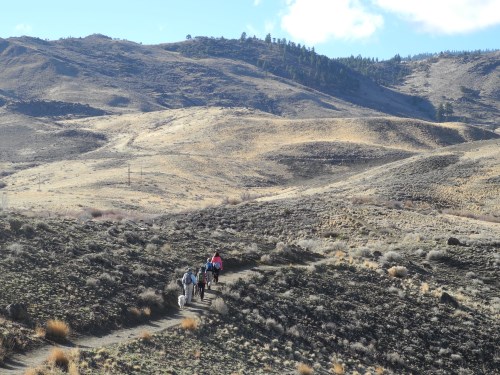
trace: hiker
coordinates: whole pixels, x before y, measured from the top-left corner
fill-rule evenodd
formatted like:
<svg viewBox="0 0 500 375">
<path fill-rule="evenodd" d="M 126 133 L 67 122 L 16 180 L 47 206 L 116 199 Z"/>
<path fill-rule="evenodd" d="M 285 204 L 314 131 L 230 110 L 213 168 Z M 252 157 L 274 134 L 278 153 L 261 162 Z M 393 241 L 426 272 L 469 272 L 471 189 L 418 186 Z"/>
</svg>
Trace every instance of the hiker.
<svg viewBox="0 0 500 375">
<path fill-rule="evenodd" d="M 211 262 L 211 258 L 207 258 L 207 261 L 204 267 L 205 267 L 206 281 L 207 289 L 210 290 L 211 285 L 213 278 L 213 265 Z"/>
<path fill-rule="evenodd" d="M 219 273 L 223 270 L 223 266 L 221 256 L 220 258 L 219 252 L 215 252 L 214 256 L 212 257 L 211 262 L 213 265 L 213 276 L 215 283 L 218 283 Z"/>
<path fill-rule="evenodd" d="M 206 270 L 204 266 L 200 267 L 199 271 L 197 275 L 197 284 L 200 297 L 203 302 L 206 282 Z"/>
<path fill-rule="evenodd" d="M 191 268 L 188 268 L 187 272 L 183 275 L 182 282 L 184 290 L 184 294 L 186 298 L 186 304 L 192 303 L 191 302 L 193 294 L 193 289 L 195 281 L 193 281 L 193 277 L 192 270 Z"/>
</svg>

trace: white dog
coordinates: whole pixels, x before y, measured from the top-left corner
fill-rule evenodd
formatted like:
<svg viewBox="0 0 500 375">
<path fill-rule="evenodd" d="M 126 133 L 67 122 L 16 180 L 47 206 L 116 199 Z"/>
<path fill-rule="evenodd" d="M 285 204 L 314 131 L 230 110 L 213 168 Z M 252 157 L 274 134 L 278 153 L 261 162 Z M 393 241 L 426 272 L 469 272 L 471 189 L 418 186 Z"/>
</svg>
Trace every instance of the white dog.
<svg viewBox="0 0 500 375">
<path fill-rule="evenodd" d="M 186 297 L 183 295 L 179 295 L 178 299 L 178 303 L 180 308 L 183 309 L 186 303 Z"/>
</svg>

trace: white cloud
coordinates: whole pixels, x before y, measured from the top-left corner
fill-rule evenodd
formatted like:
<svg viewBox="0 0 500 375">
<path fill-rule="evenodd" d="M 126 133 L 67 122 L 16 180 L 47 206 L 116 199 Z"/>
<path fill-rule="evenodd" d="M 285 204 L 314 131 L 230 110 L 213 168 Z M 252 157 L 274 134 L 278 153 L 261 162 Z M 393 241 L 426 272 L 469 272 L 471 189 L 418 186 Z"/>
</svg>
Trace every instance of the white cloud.
<svg viewBox="0 0 500 375">
<path fill-rule="evenodd" d="M 26 34 L 31 32 L 32 30 L 32 26 L 30 25 L 21 23 L 15 26 L 15 31 L 19 33 Z"/>
<path fill-rule="evenodd" d="M 422 30 L 429 33 L 446 34 L 456 34 L 470 32 L 488 27 L 493 25 L 500 24 L 500 0 L 389 0 L 372 0 L 375 4 L 387 11 L 395 13 L 416 24 Z"/>
<path fill-rule="evenodd" d="M 383 26 L 383 20 L 382 16 L 369 12 L 362 4 L 359 0 L 296 0 L 288 2 L 288 9 L 281 18 L 281 27 L 291 35 L 296 40 L 300 40 L 310 44 L 322 43 L 332 38 L 347 40 L 364 39 L 369 37 L 374 34 L 377 30 Z"/>
<path fill-rule="evenodd" d="M 253 5 L 255 6 L 259 6 L 261 4 L 262 0 L 254 0 Z"/>
</svg>

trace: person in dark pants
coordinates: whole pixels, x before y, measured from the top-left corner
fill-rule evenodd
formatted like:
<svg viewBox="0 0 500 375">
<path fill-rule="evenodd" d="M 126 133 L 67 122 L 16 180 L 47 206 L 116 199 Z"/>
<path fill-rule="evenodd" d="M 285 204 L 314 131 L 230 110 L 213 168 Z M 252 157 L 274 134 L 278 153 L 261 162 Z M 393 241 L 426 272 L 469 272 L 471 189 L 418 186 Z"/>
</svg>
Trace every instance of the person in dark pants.
<svg viewBox="0 0 500 375">
<path fill-rule="evenodd" d="M 199 271 L 197 275 L 197 283 L 199 294 L 202 301 L 204 299 L 204 295 L 206 282 L 206 272 L 205 267 L 200 267 Z"/>
</svg>

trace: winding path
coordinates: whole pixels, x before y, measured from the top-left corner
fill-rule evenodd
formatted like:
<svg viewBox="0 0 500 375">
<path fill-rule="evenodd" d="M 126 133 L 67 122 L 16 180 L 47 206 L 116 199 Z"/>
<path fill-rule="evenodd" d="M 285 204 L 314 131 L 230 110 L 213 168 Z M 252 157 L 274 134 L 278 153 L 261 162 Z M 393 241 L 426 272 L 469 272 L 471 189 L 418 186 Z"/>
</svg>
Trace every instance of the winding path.
<svg viewBox="0 0 500 375">
<path fill-rule="evenodd" d="M 47 345 L 29 352 L 22 354 L 17 354 L 11 357 L 0 370 L 0 374 L 24 374 L 27 369 L 36 367 L 42 364 L 47 358 L 52 350 L 56 347 L 64 349 L 70 349 L 74 348 L 89 349 L 102 347 L 138 338 L 142 332 L 158 333 L 181 324 L 182 320 L 189 317 L 198 317 L 204 313 L 211 304 L 213 299 L 218 295 L 221 287 L 225 284 L 246 276 L 258 269 L 273 268 L 275 267 L 260 266 L 234 272 L 222 274 L 220 283 L 210 290 L 206 290 L 204 301 L 200 301 L 198 296 L 190 306 L 156 320 L 152 320 L 147 323 L 129 328 L 119 329 L 102 336 L 81 336 L 70 338 L 72 341 L 66 344 L 61 344 Z"/>
</svg>

